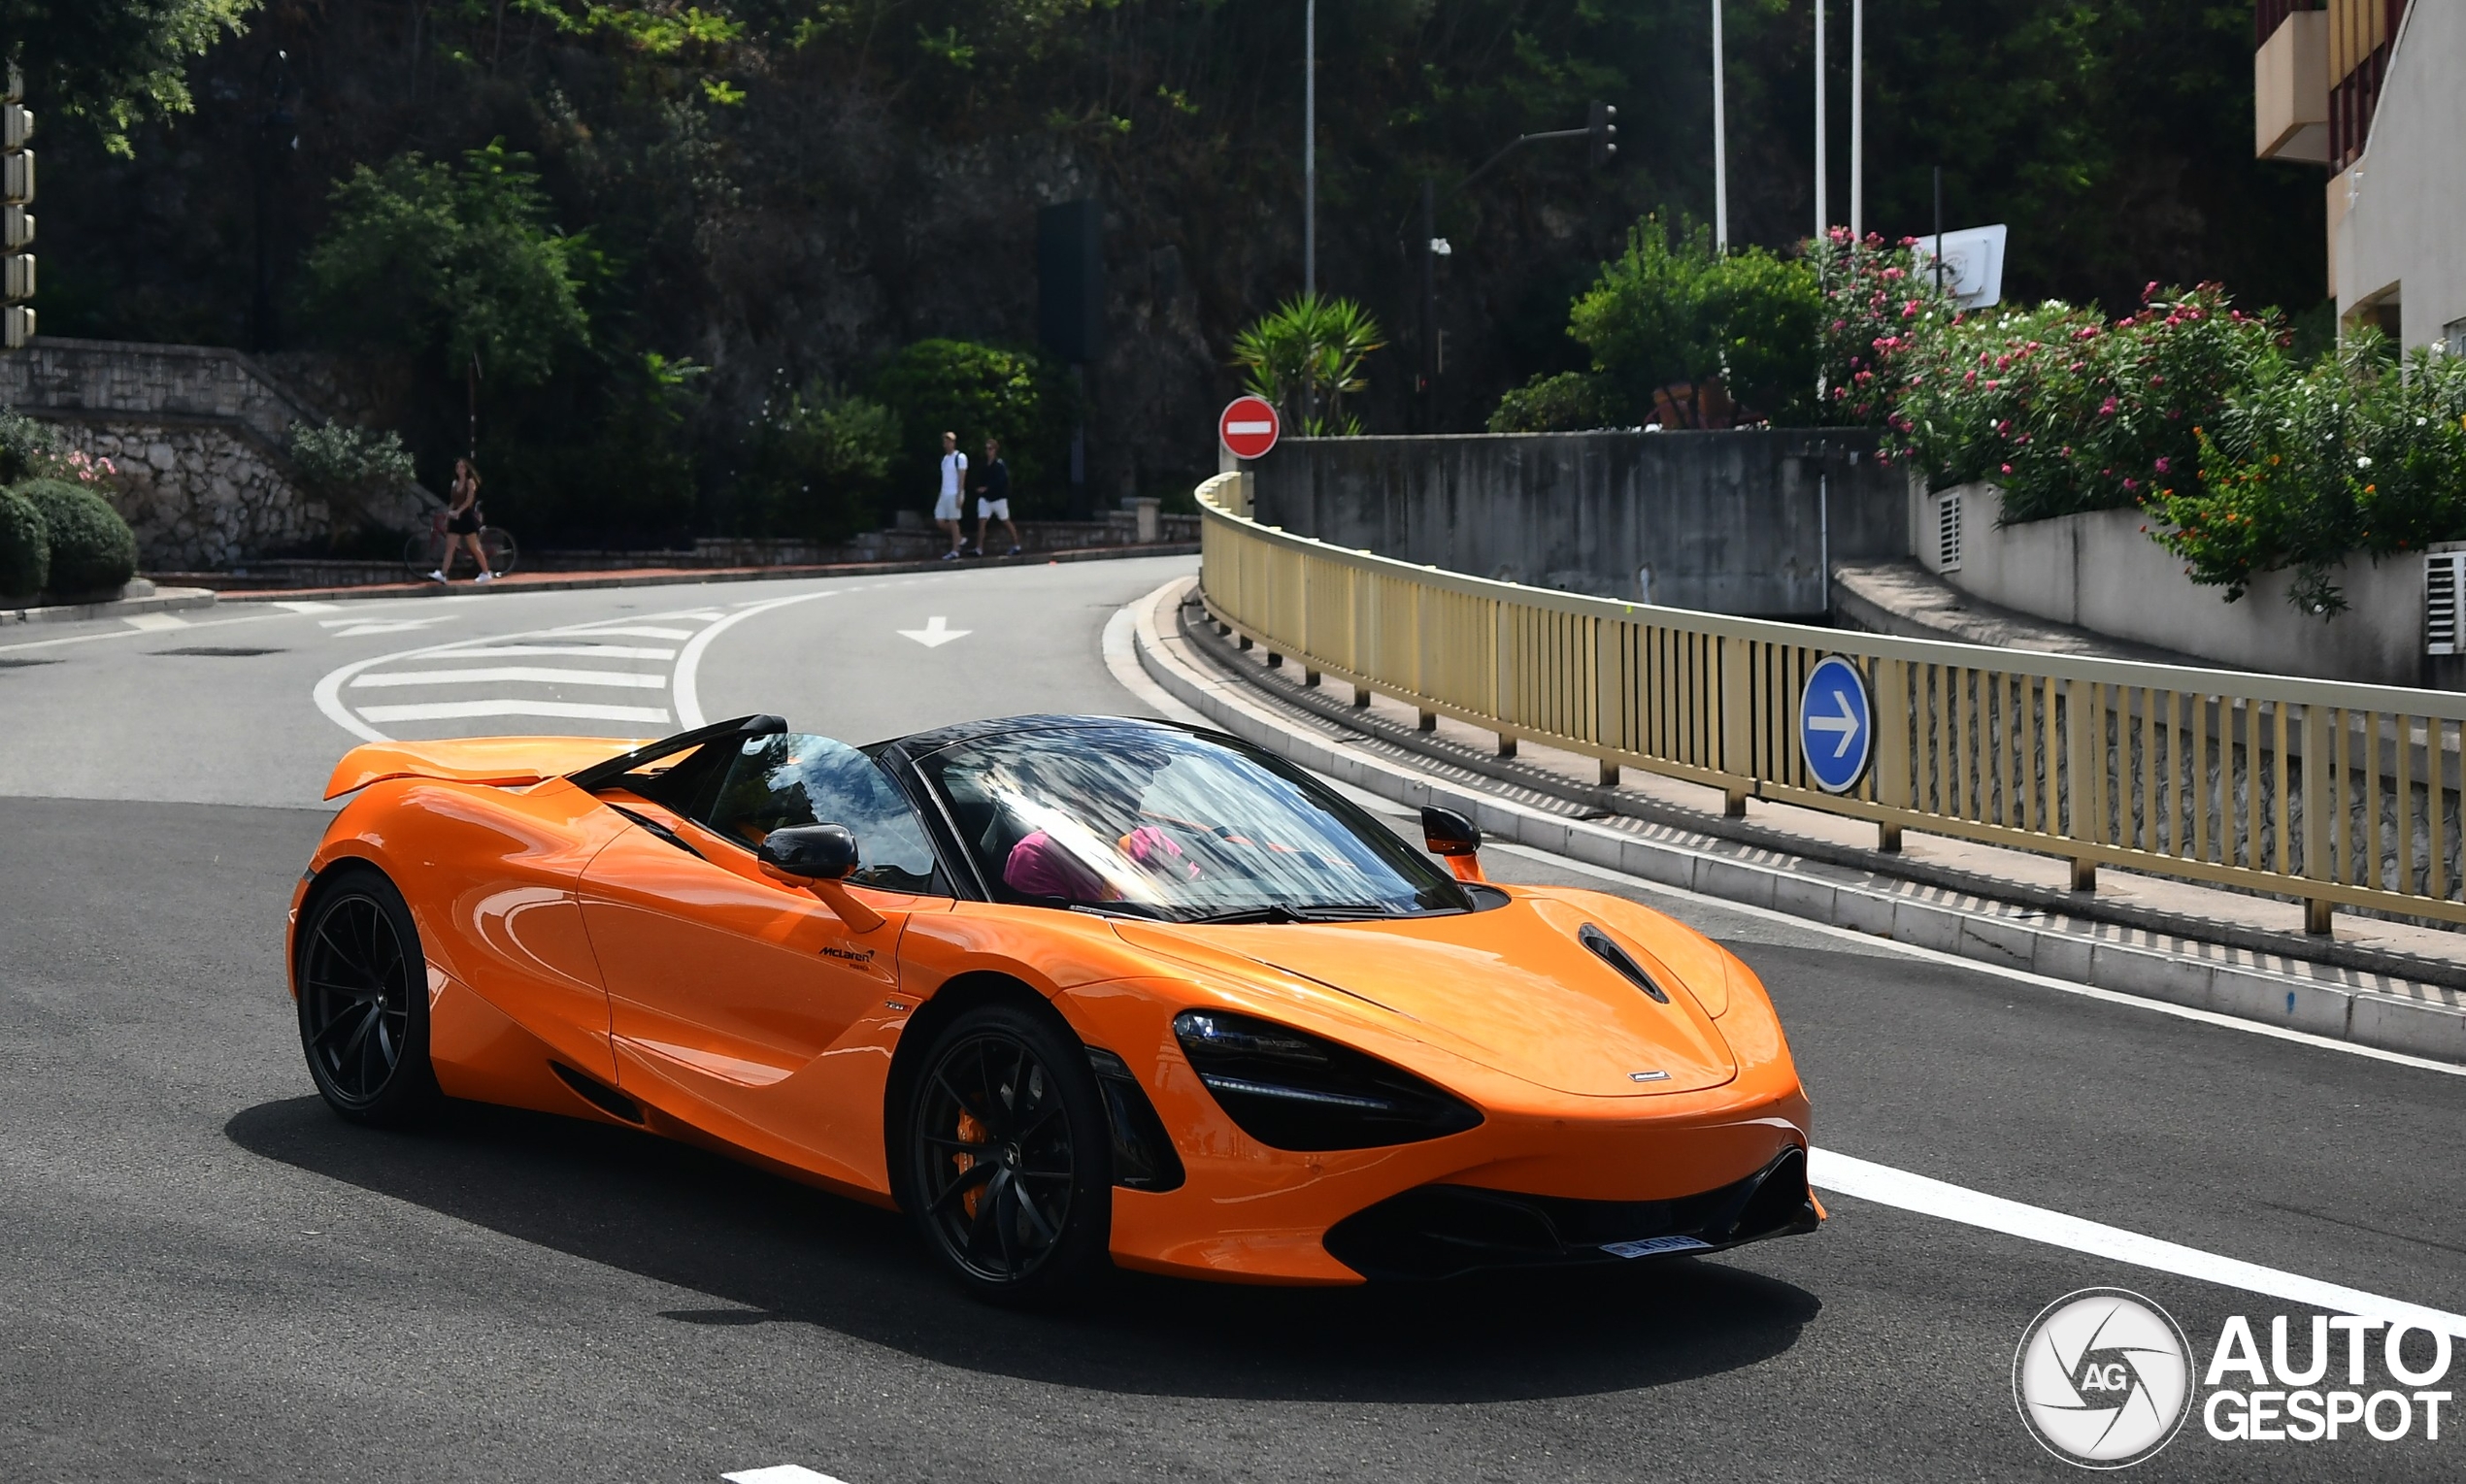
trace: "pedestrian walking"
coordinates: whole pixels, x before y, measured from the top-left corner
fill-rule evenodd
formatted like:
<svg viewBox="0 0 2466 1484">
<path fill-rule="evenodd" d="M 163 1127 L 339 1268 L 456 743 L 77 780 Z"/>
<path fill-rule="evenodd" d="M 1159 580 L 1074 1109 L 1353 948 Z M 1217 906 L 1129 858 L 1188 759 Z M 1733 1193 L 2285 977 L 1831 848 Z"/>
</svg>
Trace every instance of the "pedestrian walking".
<svg viewBox="0 0 2466 1484">
<path fill-rule="evenodd" d="M 943 435 L 943 451 L 940 463 L 940 487 L 934 513 L 935 521 L 949 534 L 950 544 L 942 559 L 947 561 L 957 560 L 962 554 L 962 494 L 968 464 L 965 454 L 958 451 L 956 432 L 947 431 Z"/>
<path fill-rule="evenodd" d="M 983 444 L 983 462 L 980 470 L 981 478 L 977 484 L 977 548 L 980 555 L 990 551 L 986 539 L 990 523 L 997 519 L 1008 530 L 1010 541 L 1009 555 L 1018 555 L 1023 548 L 1019 533 L 1012 518 L 1010 507 L 1010 475 L 997 439 L 988 437 Z"/>
<path fill-rule="evenodd" d="M 459 550 L 468 548 L 477 569 L 476 583 L 484 583 L 494 580 L 479 536 L 485 522 L 478 501 L 481 478 L 469 457 L 456 459 L 446 526 L 447 543 L 441 564 L 429 576 L 439 583 L 450 583 L 450 574 Z"/>
</svg>

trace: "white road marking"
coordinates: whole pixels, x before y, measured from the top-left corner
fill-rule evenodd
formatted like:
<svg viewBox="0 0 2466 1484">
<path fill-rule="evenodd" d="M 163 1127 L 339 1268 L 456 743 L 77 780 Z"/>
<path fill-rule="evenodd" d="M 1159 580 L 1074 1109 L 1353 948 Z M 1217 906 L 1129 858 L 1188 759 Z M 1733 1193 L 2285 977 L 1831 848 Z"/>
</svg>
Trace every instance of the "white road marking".
<svg viewBox="0 0 2466 1484">
<path fill-rule="evenodd" d="M 188 620 L 170 612 L 151 612 L 125 616 L 123 620 L 132 630 L 140 632 L 155 632 L 189 627 Z"/>
<path fill-rule="evenodd" d="M 297 613 L 310 613 L 335 610 L 337 605 L 329 602 L 301 600 L 277 600 L 269 606 Z"/>
<path fill-rule="evenodd" d="M 2466 1066 L 2447 1063 L 2080 983 L 1972 959 L 1783 912 L 1672 886 L 1509 841 L 1490 841 L 1483 848 L 1503 851 L 1643 891 L 1723 910 L 1964 971 L 2244 1033 L 2452 1076 L 2466 1076 Z M 1401 807 L 1383 798 L 1380 803 L 1390 810 Z"/>
<path fill-rule="evenodd" d="M 527 682 L 646 689 L 663 689 L 667 683 L 665 676 L 608 671 L 539 667 L 503 666 L 453 670 L 417 671 L 361 675 L 351 681 L 352 688 L 419 685 Z"/>
<path fill-rule="evenodd" d="M 120 627 L 106 630 L 68 635 L 0 645 L 0 653 L 92 643 L 97 641 L 132 639 L 144 636 L 150 631 Z M 191 630 L 259 622 L 290 616 L 280 611 L 250 612 L 239 616 L 195 621 L 186 625 Z"/>
<path fill-rule="evenodd" d="M 844 1484 L 833 1476 L 820 1473 L 799 1465 L 787 1464 L 724 1473 L 719 1477 L 731 1484 Z"/>
<path fill-rule="evenodd" d="M 449 613 L 419 618 L 384 620 L 322 620 L 322 624 L 331 630 L 329 637 L 344 638 L 382 634 L 417 631 L 461 615 Z M 335 627 L 346 623 L 348 627 Z"/>
<path fill-rule="evenodd" d="M 665 709 L 510 698 L 461 702 L 430 703 L 367 707 L 359 709 L 359 715 L 371 722 L 442 720 L 522 715 L 663 724 L 671 720 L 670 712 Z"/>
<path fill-rule="evenodd" d="M 936 648 L 968 635 L 975 631 L 949 629 L 945 615 L 931 615 L 923 630 L 902 630 L 896 632 L 929 648 Z"/>
<path fill-rule="evenodd" d="M 672 685 L 672 697 L 680 726 L 689 729 L 708 725 L 698 696 L 698 666 L 711 643 L 720 634 L 749 617 L 785 606 L 834 596 L 849 589 L 835 588 L 814 592 L 786 595 L 743 608 L 711 624 L 692 637 L 678 661 Z"/>
<path fill-rule="evenodd" d="M 568 626 L 546 631 L 551 635 L 585 637 L 593 636 L 627 637 L 685 641 L 695 637 L 695 630 L 634 624 L 604 626 Z"/>
<path fill-rule="evenodd" d="M 678 652 L 674 647 L 653 646 L 568 644 L 492 644 L 485 647 L 431 656 L 440 659 L 480 658 L 504 655 L 515 656 L 566 656 L 616 659 L 641 659 L 663 660 L 673 659 Z"/>
<path fill-rule="evenodd" d="M 2466 1315 L 2451 1313 L 2196 1249 L 2049 1209 L 2008 1200 L 1824 1149 L 1811 1150 L 1810 1182 L 1820 1189 L 2130 1265 L 2239 1289 L 2319 1309 L 2378 1318 L 2466 1337 Z"/>
</svg>

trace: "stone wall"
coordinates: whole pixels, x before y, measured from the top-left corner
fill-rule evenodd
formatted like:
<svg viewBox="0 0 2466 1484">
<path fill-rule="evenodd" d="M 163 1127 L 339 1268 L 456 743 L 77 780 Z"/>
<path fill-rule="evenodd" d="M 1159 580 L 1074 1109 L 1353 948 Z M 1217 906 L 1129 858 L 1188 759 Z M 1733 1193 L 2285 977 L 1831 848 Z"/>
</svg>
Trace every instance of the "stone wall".
<svg viewBox="0 0 2466 1484">
<path fill-rule="evenodd" d="M 343 523 L 412 529 L 423 524 L 434 498 L 415 489 L 340 509 L 309 492 L 285 451 L 292 424 L 323 422 L 326 415 L 248 354 L 225 348 L 38 337 L 26 350 L 0 356 L 0 405 L 57 425 L 75 446 L 112 460 L 120 475 L 111 498 L 136 533 L 143 568 L 206 572 L 322 540 Z"/>
<path fill-rule="evenodd" d="M 1870 430 L 1754 430 L 1287 440 L 1253 466 L 1256 519 L 1332 544 L 1483 577 L 1614 598 L 1753 616 L 1809 618 L 1829 610 L 1828 561 L 1901 555 L 1908 541 L 1902 475 L 1878 463 Z"/>
</svg>

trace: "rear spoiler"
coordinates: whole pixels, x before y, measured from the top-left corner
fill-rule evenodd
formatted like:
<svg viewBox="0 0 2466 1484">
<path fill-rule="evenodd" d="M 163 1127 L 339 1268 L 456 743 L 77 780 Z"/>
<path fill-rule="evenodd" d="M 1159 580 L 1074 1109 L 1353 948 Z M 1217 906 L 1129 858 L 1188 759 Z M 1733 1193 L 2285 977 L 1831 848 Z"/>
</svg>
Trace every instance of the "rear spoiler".
<svg viewBox="0 0 2466 1484">
<path fill-rule="evenodd" d="M 420 742 L 391 742 L 355 746 L 341 759 L 326 784 L 324 798 L 335 799 L 388 778 L 417 777 L 504 787 L 535 784 L 606 760 L 613 750 L 639 745 L 630 740 L 571 737 L 499 737 Z"/>
</svg>

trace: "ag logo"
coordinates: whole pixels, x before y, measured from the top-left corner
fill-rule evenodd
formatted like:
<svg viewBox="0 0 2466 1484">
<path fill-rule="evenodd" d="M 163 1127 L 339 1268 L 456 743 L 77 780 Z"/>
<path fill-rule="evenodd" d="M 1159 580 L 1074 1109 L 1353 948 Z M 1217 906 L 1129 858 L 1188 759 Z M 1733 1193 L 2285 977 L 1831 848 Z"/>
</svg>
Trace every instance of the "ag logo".
<svg viewBox="0 0 2466 1484">
<path fill-rule="evenodd" d="M 2086 1468 L 2122 1468 L 2150 1458 L 2171 1440 L 2191 1410 L 2193 1399 L 2187 1339 L 2171 1316 L 2151 1302 L 2122 1289 L 2091 1288 L 2066 1295 L 2041 1312 L 2025 1331 L 2014 1362 L 2014 1390 L 2020 1416 L 2038 1441 L 2060 1459 Z"/>
</svg>

